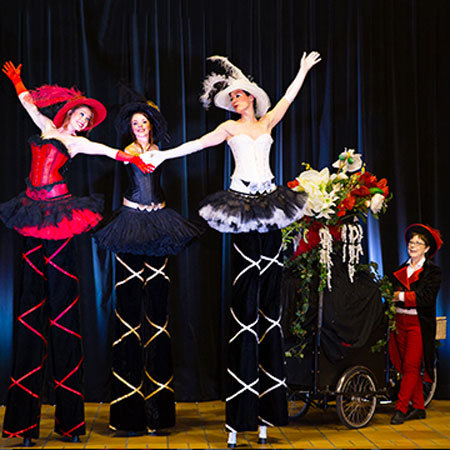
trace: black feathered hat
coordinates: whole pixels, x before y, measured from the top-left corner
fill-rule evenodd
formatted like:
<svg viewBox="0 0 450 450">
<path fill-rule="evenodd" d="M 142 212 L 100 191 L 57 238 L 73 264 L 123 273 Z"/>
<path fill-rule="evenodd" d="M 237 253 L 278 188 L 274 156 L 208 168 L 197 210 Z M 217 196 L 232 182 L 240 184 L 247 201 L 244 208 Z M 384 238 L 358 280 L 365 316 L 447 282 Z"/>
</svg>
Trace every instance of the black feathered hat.
<svg viewBox="0 0 450 450">
<path fill-rule="evenodd" d="M 115 120 L 115 127 L 118 133 L 123 137 L 128 135 L 132 135 L 131 128 L 131 119 L 134 113 L 143 113 L 148 116 L 152 126 L 152 133 L 153 141 L 157 142 L 164 138 L 167 138 L 167 124 L 166 120 L 160 111 L 158 106 L 153 102 L 148 100 L 141 94 L 129 86 L 121 82 L 121 89 L 128 98 L 128 102 L 123 105 L 120 109 Z"/>
</svg>

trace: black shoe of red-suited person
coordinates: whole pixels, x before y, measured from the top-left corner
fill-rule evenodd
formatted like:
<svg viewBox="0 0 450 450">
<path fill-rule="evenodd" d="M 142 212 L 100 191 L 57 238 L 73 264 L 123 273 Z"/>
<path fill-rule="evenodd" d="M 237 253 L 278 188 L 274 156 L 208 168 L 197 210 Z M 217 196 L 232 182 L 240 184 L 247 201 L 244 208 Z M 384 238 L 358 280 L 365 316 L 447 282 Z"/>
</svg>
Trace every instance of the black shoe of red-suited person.
<svg viewBox="0 0 450 450">
<path fill-rule="evenodd" d="M 405 413 L 397 409 L 391 419 L 391 421 L 390 423 L 394 425 L 402 424 L 404 422 L 405 418 Z"/>
<path fill-rule="evenodd" d="M 419 409 L 413 408 L 407 413 L 404 419 L 405 420 L 424 419 L 426 418 L 426 413 L 424 409 Z"/>
</svg>

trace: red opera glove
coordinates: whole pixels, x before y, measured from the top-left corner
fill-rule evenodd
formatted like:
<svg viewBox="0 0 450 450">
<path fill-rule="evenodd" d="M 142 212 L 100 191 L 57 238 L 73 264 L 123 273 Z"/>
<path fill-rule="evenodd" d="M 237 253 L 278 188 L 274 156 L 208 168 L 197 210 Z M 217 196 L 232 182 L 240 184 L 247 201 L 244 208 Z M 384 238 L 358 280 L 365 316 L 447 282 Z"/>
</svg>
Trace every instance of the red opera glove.
<svg viewBox="0 0 450 450">
<path fill-rule="evenodd" d="M 116 160 L 127 162 L 128 162 L 135 165 L 144 173 L 149 173 L 154 171 L 155 167 L 154 165 L 144 163 L 140 157 L 136 155 L 135 156 L 131 155 L 119 150 L 116 155 Z"/>
<path fill-rule="evenodd" d="M 21 64 L 16 68 L 10 60 L 4 63 L 2 70 L 8 77 L 14 85 L 18 96 L 23 92 L 27 91 L 23 83 L 20 75 L 22 64 Z"/>
</svg>

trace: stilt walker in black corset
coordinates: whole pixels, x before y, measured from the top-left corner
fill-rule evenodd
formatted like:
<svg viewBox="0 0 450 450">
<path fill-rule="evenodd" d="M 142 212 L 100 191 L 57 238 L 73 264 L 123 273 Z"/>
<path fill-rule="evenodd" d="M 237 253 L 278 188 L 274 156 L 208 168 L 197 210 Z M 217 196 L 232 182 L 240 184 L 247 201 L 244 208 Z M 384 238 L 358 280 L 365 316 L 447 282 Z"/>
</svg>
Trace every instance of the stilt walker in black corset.
<svg viewBox="0 0 450 450">
<path fill-rule="evenodd" d="M 160 171 L 144 175 L 130 166 L 128 170 L 129 186 L 125 194 L 122 205 L 95 235 L 99 244 L 115 253 L 116 267 L 116 285 L 115 337 L 113 342 L 112 397 L 110 408 L 110 428 L 131 434 L 156 433 L 175 424 L 175 408 L 171 348 L 171 338 L 168 328 L 168 316 L 167 303 L 170 279 L 168 272 L 169 256 L 179 253 L 194 238 L 202 233 L 202 228 L 187 220 L 173 210 L 166 207 L 160 184 Z M 167 127 L 166 121 L 155 104 L 134 93 L 135 100 L 122 107 L 116 120 L 116 128 L 126 143 L 133 142 L 124 149 L 131 155 L 139 155 L 158 148 L 155 143 L 165 136 Z"/>
<path fill-rule="evenodd" d="M 4 416 L 3 437 L 22 437 L 24 446 L 33 445 L 32 438 L 39 438 L 42 378 L 49 348 L 51 352 L 56 404 L 55 417 L 55 432 L 72 442 L 79 442 L 79 436 L 85 434 L 83 379 L 83 355 L 79 319 L 79 282 L 76 272 L 76 259 L 72 237 L 90 230 L 100 222 L 103 203 L 101 196 L 73 197 L 68 190 L 64 174 L 71 159 L 78 153 L 102 155 L 136 164 L 144 171 L 151 169 L 138 158 L 134 159 L 120 151 L 91 141 L 76 134 L 94 127 L 104 120 L 106 113 L 104 106 L 96 100 L 84 97 L 78 90 L 46 85 L 30 92 L 24 87 L 20 74 L 21 64 L 16 68 L 10 61 L 3 65 L 3 71 L 12 81 L 22 104 L 41 131 L 41 135 L 30 139 L 32 156 L 26 191 L 0 206 L 0 217 L 7 227 L 14 229 L 26 237 L 22 258 L 23 268 L 21 293 L 18 297 L 17 314 L 14 330 L 13 367 Z"/>
<path fill-rule="evenodd" d="M 219 56 L 208 58 L 219 63 L 226 69 L 225 75 L 212 73 L 204 82 L 204 93 L 201 98 L 204 106 L 208 108 L 213 98 L 216 106 L 239 114 L 241 118 L 224 122 L 213 131 L 197 140 L 186 143 L 177 148 L 156 153 L 151 152 L 144 160 L 158 166 L 163 160 L 187 155 L 211 146 L 227 141 L 234 157 L 235 167 L 229 189 L 210 195 L 202 201 L 199 212 L 212 228 L 225 233 L 233 233 L 233 265 L 234 275 L 231 298 L 230 315 L 231 319 L 228 354 L 226 410 L 226 427 L 229 432 L 228 447 L 236 447 L 238 432 L 257 430 L 259 424 L 259 443 L 265 443 L 267 439 L 267 426 L 281 426 L 287 423 L 287 403 L 281 328 L 280 286 L 282 266 L 281 257 L 281 229 L 302 217 L 307 194 L 295 192 L 283 186 L 275 186 L 269 163 L 269 156 L 272 143 L 271 131 L 282 118 L 299 91 L 308 72 L 320 59 L 318 52 L 303 55 L 298 73 L 283 97 L 271 111 L 269 97 L 256 83 L 252 82 L 226 58 Z"/>
</svg>

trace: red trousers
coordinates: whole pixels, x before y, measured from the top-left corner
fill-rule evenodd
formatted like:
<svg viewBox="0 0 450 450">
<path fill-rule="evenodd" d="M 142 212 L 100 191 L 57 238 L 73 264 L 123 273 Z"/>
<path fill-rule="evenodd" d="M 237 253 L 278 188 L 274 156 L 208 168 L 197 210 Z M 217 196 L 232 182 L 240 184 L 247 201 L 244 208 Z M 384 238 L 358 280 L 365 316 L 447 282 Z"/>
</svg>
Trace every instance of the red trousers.
<svg viewBox="0 0 450 450">
<path fill-rule="evenodd" d="M 400 369 L 402 377 L 396 408 L 406 414 L 410 402 L 412 402 L 412 407 L 418 409 L 424 409 L 423 382 L 421 371 L 423 356 L 423 351 L 422 336 L 418 315 L 412 315 L 396 314 L 396 328 L 397 332 L 393 333 L 391 337 L 394 341 L 390 344 L 396 346 L 401 359 L 401 365 Z"/>
</svg>

